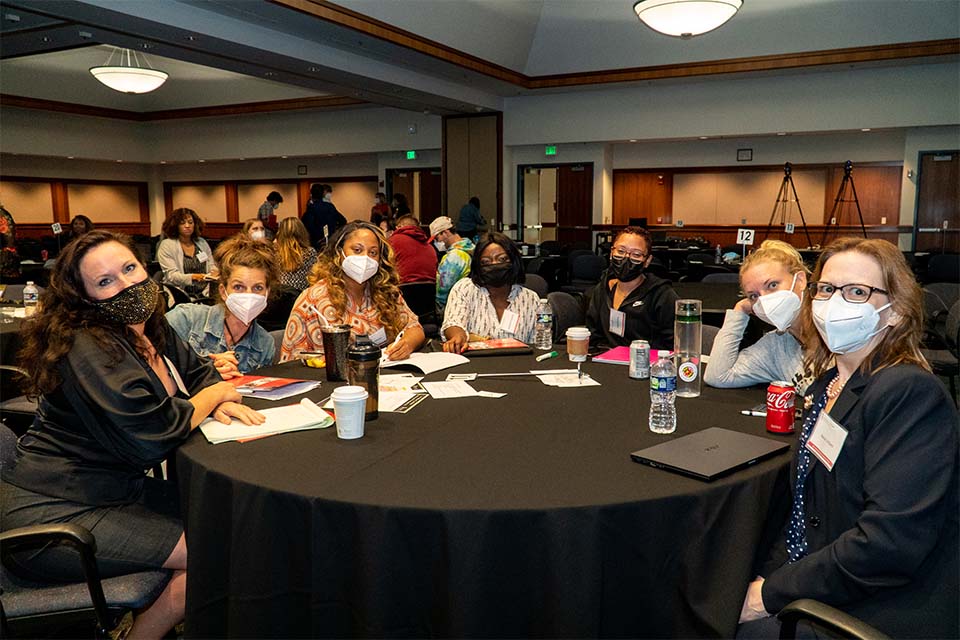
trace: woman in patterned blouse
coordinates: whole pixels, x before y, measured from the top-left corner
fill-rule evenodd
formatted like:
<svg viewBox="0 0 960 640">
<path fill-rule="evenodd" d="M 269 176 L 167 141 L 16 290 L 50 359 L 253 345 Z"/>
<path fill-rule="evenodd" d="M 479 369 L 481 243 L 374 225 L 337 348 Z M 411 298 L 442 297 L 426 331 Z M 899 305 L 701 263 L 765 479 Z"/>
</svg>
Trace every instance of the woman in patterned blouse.
<svg viewBox="0 0 960 640">
<path fill-rule="evenodd" d="M 280 221 L 275 241 L 275 245 L 280 271 L 280 287 L 302 291 L 309 286 L 308 276 L 317 261 L 318 255 L 316 251 L 310 244 L 309 233 L 298 217 L 288 217 Z"/>
<path fill-rule="evenodd" d="M 346 225 L 330 239 L 310 276 L 313 285 L 300 295 L 294 305 L 285 331 L 281 353 L 281 361 L 288 361 L 300 351 L 323 351 L 321 326 L 325 324 L 349 324 L 355 335 L 369 335 L 373 342 L 385 347 L 387 357 L 394 360 L 404 359 L 421 346 L 426 338 L 416 316 L 405 303 L 399 289 L 399 277 L 394 264 L 393 251 L 382 231 L 368 222 L 356 221 Z"/>
<path fill-rule="evenodd" d="M 520 254 L 514 242 L 502 233 L 493 232 L 484 235 L 476 246 L 469 276 L 458 281 L 451 290 L 447 301 L 441 333 L 445 339 L 443 351 L 461 353 L 472 336 L 478 339 L 495 338 L 512 338 L 529 343 L 533 341 L 539 297 L 535 292 L 522 286 L 525 281 L 525 275 Z"/>
</svg>

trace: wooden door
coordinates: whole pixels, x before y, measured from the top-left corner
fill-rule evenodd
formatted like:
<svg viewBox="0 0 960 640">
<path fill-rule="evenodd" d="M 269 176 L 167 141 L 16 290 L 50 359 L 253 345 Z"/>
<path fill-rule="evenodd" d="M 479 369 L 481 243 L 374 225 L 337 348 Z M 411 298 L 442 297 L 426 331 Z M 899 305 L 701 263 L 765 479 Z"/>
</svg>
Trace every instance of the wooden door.
<svg viewBox="0 0 960 640">
<path fill-rule="evenodd" d="M 441 169 L 437 168 L 432 169 L 423 169 L 419 171 L 420 189 L 420 211 L 419 219 L 423 225 L 427 225 L 437 217 L 442 215 L 441 193 L 442 185 Z"/>
<path fill-rule="evenodd" d="M 948 252 L 960 252 L 960 179 L 960 151 L 921 154 L 918 182 L 918 195 L 917 214 L 915 226 L 915 251 Z"/>
<path fill-rule="evenodd" d="M 584 244 L 588 249 L 592 244 L 593 196 L 593 163 L 559 166 L 557 181 L 557 239 L 561 245 Z"/>
<path fill-rule="evenodd" d="M 392 200 L 393 196 L 399 193 L 404 195 L 411 210 L 414 215 L 418 215 L 415 205 L 414 198 L 414 171 L 410 170 L 388 170 L 388 183 L 390 186 L 390 190 L 388 194 L 388 202 Z"/>
</svg>

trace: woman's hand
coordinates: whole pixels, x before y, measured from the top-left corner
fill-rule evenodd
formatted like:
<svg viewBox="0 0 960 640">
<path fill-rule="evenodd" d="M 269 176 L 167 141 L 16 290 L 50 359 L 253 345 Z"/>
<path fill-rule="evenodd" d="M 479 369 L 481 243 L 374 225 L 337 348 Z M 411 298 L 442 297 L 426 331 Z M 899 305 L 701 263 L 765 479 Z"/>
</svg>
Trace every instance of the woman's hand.
<svg viewBox="0 0 960 640">
<path fill-rule="evenodd" d="M 217 407 L 213 414 L 214 419 L 224 424 L 230 424 L 233 418 L 240 420 L 244 425 L 258 425 L 263 423 L 266 418 L 260 413 L 238 402 L 224 402 Z"/>
<path fill-rule="evenodd" d="M 752 314 L 752 308 L 753 304 L 749 298 L 744 298 L 737 302 L 734 309 L 748 315 Z"/>
<path fill-rule="evenodd" d="M 463 352 L 466 347 L 468 340 L 468 335 L 462 328 L 453 326 L 446 329 L 445 336 L 447 339 L 443 344 L 443 348 L 444 352 L 456 353 L 459 354 Z"/>
<path fill-rule="evenodd" d="M 192 281 L 195 282 L 203 281 L 206 277 L 206 274 L 200 273 L 191 273 L 193 274 L 189 274 Z"/>
<path fill-rule="evenodd" d="M 739 623 L 744 623 L 770 616 L 763 605 L 761 588 L 765 578 L 759 577 L 750 583 L 742 606 Z"/>
<path fill-rule="evenodd" d="M 213 354 L 208 355 L 213 361 L 215 367 L 225 381 L 242 375 L 238 368 L 238 361 L 233 350 L 221 353 Z"/>
<path fill-rule="evenodd" d="M 401 340 L 394 342 L 385 349 L 385 354 L 389 360 L 393 360 L 394 361 L 406 359 L 413 353 L 413 349 L 405 339 L 401 339 Z"/>
<path fill-rule="evenodd" d="M 222 403 L 239 403 L 242 397 L 232 383 L 224 381 L 209 386 L 202 389 L 189 399 L 194 408 L 194 412 L 191 421 L 191 428 L 197 427 L 204 419 L 212 414 Z"/>
</svg>

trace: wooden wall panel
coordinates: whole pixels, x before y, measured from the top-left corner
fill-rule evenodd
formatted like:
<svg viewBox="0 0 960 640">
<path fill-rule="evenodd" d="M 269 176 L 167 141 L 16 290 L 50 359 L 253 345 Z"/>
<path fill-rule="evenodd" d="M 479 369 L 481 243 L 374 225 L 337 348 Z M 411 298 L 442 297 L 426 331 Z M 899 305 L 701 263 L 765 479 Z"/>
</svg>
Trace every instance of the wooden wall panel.
<svg viewBox="0 0 960 640">
<path fill-rule="evenodd" d="M 649 224 L 655 224 L 659 218 L 662 223 L 672 223 L 673 174 L 668 172 L 623 172 L 615 171 L 613 193 L 613 223 L 619 225 L 625 225 L 629 223 L 630 218 L 646 217 Z"/>
<path fill-rule="evenodd" d="M 268 194 L 272 191 L 277 191 L 284 199 L 280 206 L 275 212 L 279 219 L 286 217 L 299 215 L 297 188 L 297 183 L 276 183 L 265 182 L 256 184 L 237 184 L 238 217 L 242 221 L 256 216 L 260 207 L 265 201 Z"/>
<path fill-rule="evenodd" d="M 899 220 L 902 166 L 880 166 L 854 167 L 851 174 L 865 225 L 882 224 L 882 218 L 886 218 L 887 224 L 896 224 Z M 830 170 L 826 188 L 823 217 L 816 221 L 827 224 L 841 185 L 844 174 L 842 166 Z M 837 212 L 840 224 L 859 225 L 856 205 L 853 201 L 853 189 L 848 186 L 843 199 L 847 201 L 839 203 Z"/>
<path fill-rule="evenodd" d="M 140 190 L 138 185 L 123 186 L 119 185 L 73 184 L 66 184 L 67 196 L 72 217 L 80 214 L 85 215 L 93 221 L 95 225 L 110 222 L 121 223 L 140 222 Z"/>
<path fill-rule="evenodd" d="M 5 179 L 0 182 L 0 201 L 6 209 L 10 212 L 18 226 L 24 223 L 42 223 L 49 224 L 54 221 L 53 197 L 50 184 L 45 182 L 21 181 L 14 179 Z"/>
<path fill-rule="evenodd" d="M 460 206 L 470 198 L 469 120 L 465 118 L 445 118 L 444 122 L 443 169 L 443 180 L 446 186 L 443 195 L 444 214 L 456 220 Z"/>
<path fill-rule="evenodd" d="M 228 222 L 225 191 L 224 184 L 173 185 L 171 189 L 171 203 L 173 209 L 184 207 L 194 210 L 206 222 L 212 223 L 219 222 Z"/>
</svg>

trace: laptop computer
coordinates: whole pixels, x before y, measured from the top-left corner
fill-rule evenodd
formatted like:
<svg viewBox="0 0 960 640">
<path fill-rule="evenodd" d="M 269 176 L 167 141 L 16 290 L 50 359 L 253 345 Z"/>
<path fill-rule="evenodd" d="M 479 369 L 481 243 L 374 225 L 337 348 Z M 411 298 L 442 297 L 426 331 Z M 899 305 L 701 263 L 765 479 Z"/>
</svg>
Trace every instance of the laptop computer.
<svg viewBox="0 0 960 640">
<path fill-rule="evenodd" d="M 705 481 L 710 481 L 790 449 L 791 443 L 714 427 L 679 438 L 631 453 L 631 458 L 636 462 L 678 473 Z"/>
</svg>

